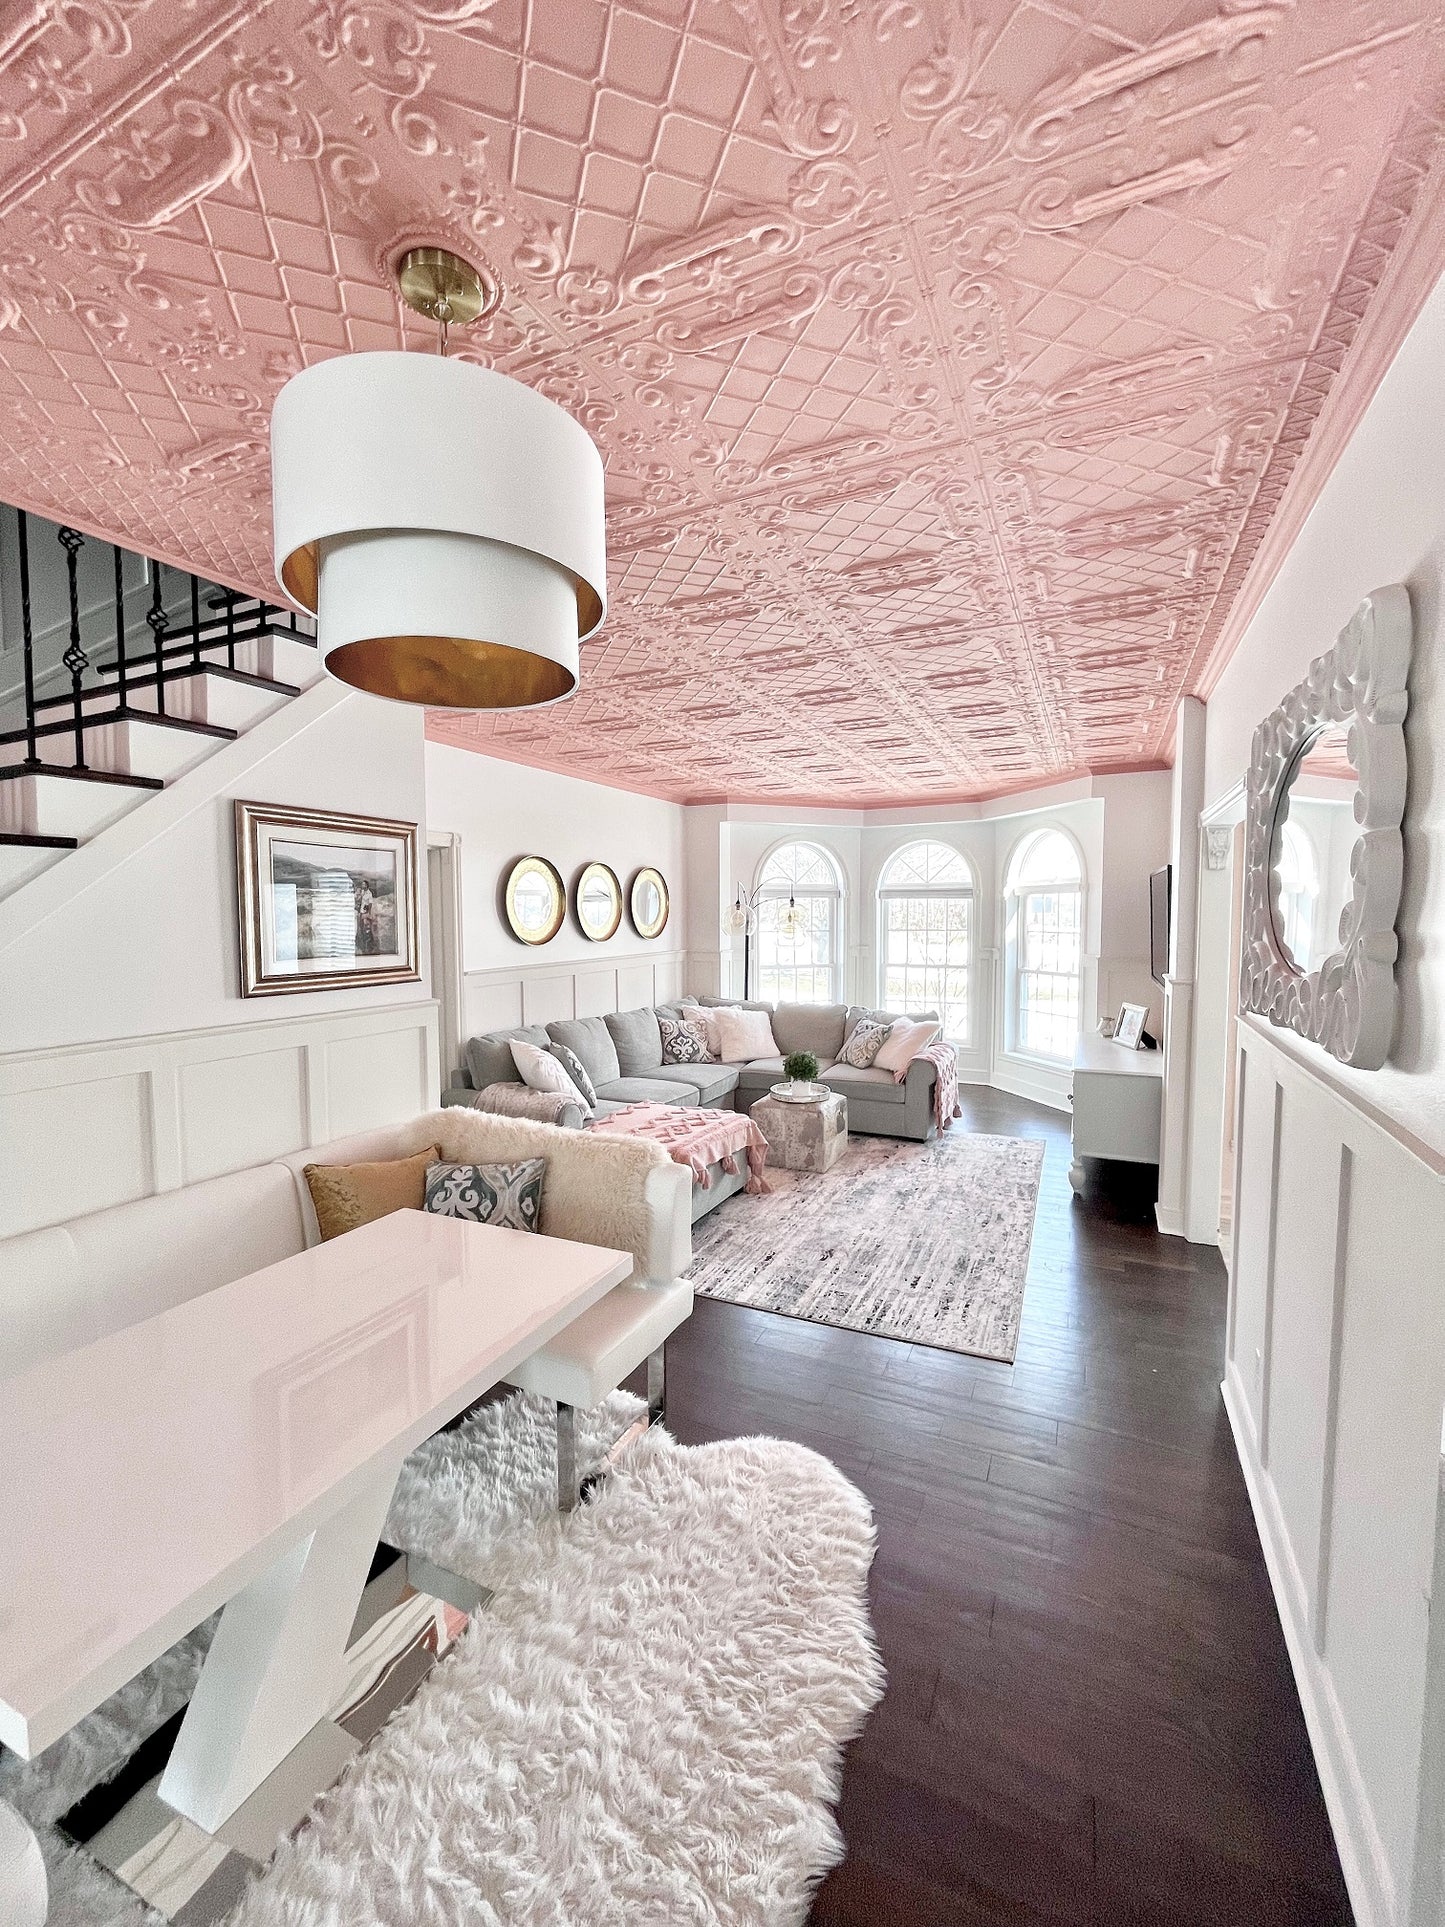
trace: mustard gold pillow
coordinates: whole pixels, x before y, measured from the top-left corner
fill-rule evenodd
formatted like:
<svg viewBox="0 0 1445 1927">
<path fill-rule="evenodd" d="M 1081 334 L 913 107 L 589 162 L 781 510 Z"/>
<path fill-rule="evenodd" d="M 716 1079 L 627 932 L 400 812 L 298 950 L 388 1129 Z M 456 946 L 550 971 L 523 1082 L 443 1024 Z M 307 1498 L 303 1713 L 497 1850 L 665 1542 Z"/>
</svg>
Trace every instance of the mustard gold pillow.
<svg viewBox="0 0 1445 1927">
<path fill-rule="evenodd" d="M 406 1159 L 342 1165 L 307 1165 L 304 1170 L 323 1242 L 402 1208 L 424 1208 L 427 1168 L 441 1159 L 440 1147 L 431 1146 Z"/>
</svg>

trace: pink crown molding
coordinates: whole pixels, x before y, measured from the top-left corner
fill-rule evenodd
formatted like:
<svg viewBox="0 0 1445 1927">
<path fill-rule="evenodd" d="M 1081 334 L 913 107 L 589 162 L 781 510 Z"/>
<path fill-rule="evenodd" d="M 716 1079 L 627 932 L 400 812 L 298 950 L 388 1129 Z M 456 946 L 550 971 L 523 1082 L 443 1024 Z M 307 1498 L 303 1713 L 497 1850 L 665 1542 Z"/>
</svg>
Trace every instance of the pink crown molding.
<svg viewBox="0 0 1445 1927">
<path fill-rule="evenodd" d="M 543 715 L 449 718 L 436 738 L 653 795 L 909 807 L 1016 793 L 1077 774 L 1167 763 L 1179 696 L 1209 684 L 1402 325 L 1415 247 L 1438 248 L 1416 210 L 1445 118 L 1445 35 L 1433 0 L 1309 7 L 1282 0 L 1200 0 L 1182 13 L 1148 0 L 1110 0 L 1106 21 L 1025 1 L 725 0 L 675 13 L 592 0 L 530 10 L 448 0 L 227 0 L 199 11 L 145 0 L 28 5 L 0 46 L 0 497 L 257 595 L 271 596 L 267 443 L 271 400 L 297 366 L 336 353 L 434 342 L 399 306 L 386 272 L 400 242 L 436 237 L 486 262 L 507 290 L 502 310 L 456 350 L 538 387 L 589 428 L 606 459 L 612 614 L 584 655 L 580 694 Z"/>
<path fill-rule="evenodd" d="M 1252 558 L 1215 643 L 1199 671 L 1194 693 L 1207 701 L 1216 688 L 1335 467 L 1359 425 L 1384 376 L 1445 269 L 1445 149 L 1440 148 L 1416 201 L 1407 227 L 1389 261 L 1291 475 L 1273 519 Z"/>
</svg>

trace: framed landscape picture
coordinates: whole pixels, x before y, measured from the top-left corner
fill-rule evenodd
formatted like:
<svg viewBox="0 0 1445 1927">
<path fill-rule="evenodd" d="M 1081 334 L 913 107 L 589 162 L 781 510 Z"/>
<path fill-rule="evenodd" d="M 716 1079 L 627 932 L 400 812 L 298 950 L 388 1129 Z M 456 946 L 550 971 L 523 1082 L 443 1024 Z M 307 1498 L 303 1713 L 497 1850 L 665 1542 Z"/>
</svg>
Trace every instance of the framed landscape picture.
<svg viewBox="0 0 1445 1927">
<path fill-rule="evenodd" d="M 235 811 L 242 996 L 274 995 L 418 979 L 416 825 L 341 813 L 237 801 Z"/>
</svg>

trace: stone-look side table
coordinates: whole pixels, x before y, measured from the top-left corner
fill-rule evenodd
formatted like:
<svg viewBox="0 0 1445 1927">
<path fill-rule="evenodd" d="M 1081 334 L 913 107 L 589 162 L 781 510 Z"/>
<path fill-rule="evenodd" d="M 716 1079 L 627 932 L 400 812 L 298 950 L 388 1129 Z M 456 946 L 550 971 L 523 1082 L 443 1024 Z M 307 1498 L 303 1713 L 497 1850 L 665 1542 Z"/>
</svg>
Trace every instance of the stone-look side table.
<svg viewBox="0 0 1445 1927">
<path fill-rule="evenodd" d="M 768 1141 L 767 1163 L 796 1171 L 824 1172 L 831 1168 L 848 1145 L 846 1098 L 838 1092 L 814 1103 L 788 1103 L 765 1095 L 751 1106 L 750 1115 Z"/>
</svg>

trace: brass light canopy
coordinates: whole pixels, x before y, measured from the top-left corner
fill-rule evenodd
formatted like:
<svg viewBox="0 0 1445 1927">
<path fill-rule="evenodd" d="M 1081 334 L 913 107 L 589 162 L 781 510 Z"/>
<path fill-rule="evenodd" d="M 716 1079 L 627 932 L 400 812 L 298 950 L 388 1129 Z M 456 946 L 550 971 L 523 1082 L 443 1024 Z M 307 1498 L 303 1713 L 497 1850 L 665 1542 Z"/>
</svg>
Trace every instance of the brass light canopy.
<svg viewBox="0 0 1445 1927">
<path fill-rule="evenodd" d="M 606 595 L 602 463 L 592 438 L 570 414 L 532 389 L 488 367 L 446 354 L 448 330 L 496 311 L 501 291 L 494 277 L 444 247 L 414 247 L 396 265 L 402 299 L 440 326 L 439 355 L 375 350 L 317 362 L 291 378 L 277 398 L 272 421 L 273 514 L 277 576 L 293 599 L 316 614 L 318 646 L 330 674 L 367 694 L 426 707 L 482 711 L 534 707 L 564 699 L 578 686 L 580 642 L 601 625 Z"/>
<path fill-rule="evenodd" d="M 484 276 L 475 266 L 446 248 L 425 246 L 408 249 L 397 265 L 398 284 L 403 299 L 409 307 L 444 327 L 467 326 L 495 311 L 501 300 L 500 284 Z"/>
</svg>

